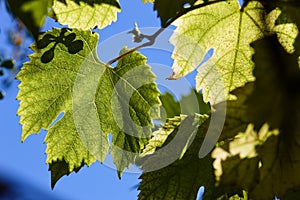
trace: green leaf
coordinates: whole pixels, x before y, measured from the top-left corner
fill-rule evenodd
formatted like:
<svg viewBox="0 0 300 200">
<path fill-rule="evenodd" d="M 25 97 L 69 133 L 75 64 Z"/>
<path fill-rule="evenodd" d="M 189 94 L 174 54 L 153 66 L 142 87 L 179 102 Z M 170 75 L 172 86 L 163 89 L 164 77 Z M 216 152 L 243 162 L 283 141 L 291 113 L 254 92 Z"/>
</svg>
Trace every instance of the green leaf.
<svg viewBox="0 0 300 200">
<path fill-rule="evenodd" d="M 180 13 L 185 11 L 185 7 L 184 6 L 188 4 L 191 6 L 194 5 L 197 0 L 178 0 L 175 2 L 171 0 L 156 0 L 154 3 L 154 10 L 157 10 L 159 18 L 161 19 L 161 23 L 162 27 L 166 27 L 168 22 L 173 19 Z"/>
<path fill-rule="evenodd" d="M 8 0 L 8 3 L 10 7 L 13 14 L 17 17 L 26 25 L 27 29 L 31 32 L 35 39 L 39 38 L 38 37 L 40 27 L 42 27 L 44 23 L 45 19 L 45 18 L 48 14 L 48 10 L 52 5 L 53 1 L 43 0 L 33 0 L 35 1 L 27 0 Z"/>
<path fill-rule="evenodd" d="M 146 58 L 139 53 L 135 52 L 119 60 L 117 67 L 113 69 L 99 61 L 96 54 L 96 46 L 98 42 L 98 35 L 89 31 L 70 30 L 64 29 L 54 29 L 45 34 L 50 34 L 57 39 L 44 48 L 38 50 L 35 46 L 31 46 L 35 53 L 30 56 L 30 61 L 26 63 L 17 77 L 22 82 L 19 86 L 20 91 L 17 97 L 20 101 L 18 113 L 22 126 L 22 142 L 31 134 L 37 133 L 42 129 L 49 130 L 45 140 L 47 144 L 46 154 L 48 154 L 47 163 L 51 165 L 54 162 L 63 160 L 68 164 L 69 172 L 79 168 L 82 164 L 89 165 L 97 159 L 102 163 L 109 150 L 108 136 L 110 132 L 113 137 L 113 143 L 110 148 L 119 173 L 132 162 L 144 146 L 151 134 L 152 123 L 150 115 L 160 103 L 159 98 L 159 92 L 154 82 L 155 77 L 146 64 Z M 83 48 L 73 55 L 68 52 L 68 43 L 61 42 L 59 38 L 75 34 L 75 41 L 82 41 Z M 55 57 L 46 64 L 41 61 L 42 56 L 52 48 Z M 118 147 L 125 151 L 131 152 L 133 156 L 127 158 L 113 150 Z M 55 122 L 57 116 L 63 112 L 62 118 Z M 121 53 L 128 51 L 124 48 Z"/>
<path fill-rule="evenodd" d="M 69 175 L 70 173 L 68 166 L 68 164 L 63 160 L 61 161 L 53 161 L 49 166 L 49 171 L 51 171 L 51 188 L 53 189 L 58 180 L 65 175 Z M 83 167 L 83 163 L 82 165 L 74 169 L 74 173 L 75 171 L 76 173 Z"/>
<path fill-rule="evenodd" d="M 89 0 L 75 2 L 70 0 L 66 0 L 65 3 L 59 2 L 61 1 L 56 0 L 53 5 L 53 9 L 56 15 L 58 22 L 64 25 L 68 25 L 69 28 L 74 28 L 87 30 L 96 26 L 100 29 L 102 29 L 110 24 L 117 19 L 117 14 L 120 10 L 118 0 L 101 0 L 96 2 L 94 1 L 87 1 Z M 93 2 L 93 4 L 90 3 Z"/>
<path fill-rule="evenodd" d="M 109 0 L 97 0 L 99 1 L 91 0 L 73 0 L 76 4 L 80 5 L 80 2 L 85 3 L 91 6 L 94 6 L 96 4 L 103 4 L 103 3 L 115 6 L 116 7 L 120 8 L 120 6 L 118 2 L 119 1 Z M 65 0 L 56 0 L 61 2 L 63 2 L 61 3 L 67 4 L 67 1 Z"/>
<path fill-rule="evenodd" d="M 196 90 L 202 90 L 205 102 L 209 101 L 213 105 L 227 99 L 235 99 L 230 92 L 250 81 L 254 80 L 252 72 L 254 66 L 251 58 L 253 51 L 249 44 L 259 39 L 264 35 L 276 33 L 281 43 L 289 53 L 294 51 L 293 45 L 298 32 L 296 25 L 291 23 L 280 24 L 276 24 L 276 21 L 281 12 L 278 8 L 274 10 L 266 16 L 265 10 L 261 4 L 255 1 L 251 1 L 241 11 L 237 1 L 231 0 L 210 5 L 197 9 L 186 14 L 174 22 L 177 28 L 170 41 L 175 47 L 172 57 L 174 58 L 173 71 L 173 75 L 168 79 L 176 79 L 186 75 L 198 67 L 205 54 L 209 49 L 213 48 L 214 52 L 210 60 L 198 68 L 198 73 L 196 77 Z"/>
<path fill-rule="evenodd" d="M 211 107 L 210 109 L 210 105 L 204 102 L 202 94 L 197 92 L 196 90 L 192 89 L 189 94 L 185 95 L 181 97 L 180 101 L 176 101 L 171 93 L 167 92 L 159 97 L 162 103 L 161 110 L 162 119 L 171 118 L 175 116 L 179 116 L 180 114 L 191 115 L 196 114 L 194 113 L 206 114 L 210 113 Z"/>
<path fill-rule="evenodd" d="M 141 155 L 142 156 L 143 156 L 154 153 L 157 148 L 161 148 L 164 145 L 170 134 L 174 133 L 174 130 L 180 125 L 181 121 L 185 119 L 188 116 L 183 115 L 172 118 L 168 118 L 166 122 L 163 126 L 163 127 L 153 133 L 153 137 L 149 140 L 149 142 Z"/>
<path fill-rule="evenodd" d="M 297 189 L 293 189 L 287 192 L 286 195 L 281 199 L 286 200 L 293 200 L 298 198 L 300 194 L 300 190 L 298 187 Z"/>
<path fill-rule="evenodd" d="M 154 3 L 155 0 L 142 0 L 144 4 L 145 3 Z"/>
<path fill-rule="evenodd" d="M 144 172 L 141 176 L 142 181 L 139 187 L 140 192 L 139 197 L 140 200 L 147 199 L 154 199 L 161 200 L 166 199 L 191 200 L 196 198 L 199 187 L 203 185 L 208 192 L 204 195 L 209 199 L 213 199 L 218 194 L 211 191 L 214 187 L 214 178 L 212 164 L 212 160 L 209 154 L 206 158 L 199 159 L 198 154 L 207 129 L 209 120 L 207 115 L 195 115 L 194 117 L 190 116 L 185 118 L 179 123 L 178 118 L 170 119 L 166 125 L 156 133 L 154 137 L 150 141 L 148 145 L 160 147 L 155 153 L 147 155 L 141 163 Z M 175 162 L 167 166 L 161 167 L 160 165 L 167 159 L 174 156 Z M 192 142 L 190 146 L 185 152 L 181 158 L 182 152 L 182 146 Z M 181 144 L 172 144 L 176 137 L 180 137 L 179 142 Z M 169 135 L 167 141 L 162 145 L 166 135 Z M 193 135 L 193 139 L 189 140 L 190 135 Z M 156 171 L 149 170 L 157 167 Z"/>
<path fill-rule="evenodd" d="M 255 50 L 253 58 L 255 65 L 254 74 L 256 78 L 255 82 L 239 89 L 237 96 L 238 100 L 241 94 L 242 98 L 247 97 L 242 109 L 246 110 L 244 118 L 244 121 L 255 124 L 247 130 L 244 135 L 237 136 L 234 140 L 229 140 L 219 144 L 223 150 L 218 152 L 214 152 L 214 157 L 221 162 L 222 167 L 217 167 L 219 174 L 217 174 L 222 185 L 233 185 L 241 189 L 247 189 L 250 199 L 271 199 L 275 196 L 282 197 L 290 190 L 299 187 L 300 183 L 299 174 L 300 161 L 297 156 L 300 152 L 299 144 L 300 118 L 298 111 L 300 108 L 300 73 L 297 53 L 289 54 L 284 49 L 279 43 L 276 37 L 272 36 L 255 42 L 252 45 Z M 256 130 L 260 131 L 256 135 Z"/>
<path fill-rule="evenodd" d="M 161 109 L 165 112 L 161 111 L 161 114 L 165 114 L 166 115 L 161 117 L 162 119 L 171 118 L 177 115 L 180 115 L 181 111 L 180 110 L 180 106 L 179 102 L 175 101 L 175 100 L 172 94 L 168 92 L 165 92 L 167 93 L 161 95 L 160 98 L 160 99 L 162 103 Z"/>
<path fill-rule="evenodd" d="M 113 95 L 106 95 L 106 101 L 111 102 L 112 106 L 105 105 L 101 100 L 100 102 L 96 101 L 96 105 L 98 106 L 98 115 L 101 115 L 100 122 L 102 127 L 106 127 L 113 136 L 113 145 L 111 148 L 111 152 L 118 170 L 119 178 L 124 168 L 129 166 L 130 163 L 134 163 L 136 158 L 145 146 L 152 133 L 152 121 L 150 117 L 152 115 L 160 115 L 152 113 L 157 111 L 160 104 L 159 96 L 160 94 L 154 82 L 156 78 L 154 74 L 150 71 L 150 67 L 144 64 L 147 62 L 145 57 L 136 52 L 134 52 L 120 59 L 115 70 L 117 73 L 115 77 L 108 73 L 106 79 L 101 79 L 96 97 L 96 99 L 104 98 L 102 92 L 109 89 Z M 126 53 L 127 49 L 123 49 L 120 54 Z M 113 117 L 118 118 L 116 123 Z M 129 109 L 131 113 L 127 113 Z M 107 123 L 111 120 L 111 124 Z M 124 115 L 119 115 L 120 112 Z"/>
<path fill-rule="evenodd" d="M 218 116 L 222 115 L 223 112 L 224 114 L 224 106 L 226 109 L 226 116 L 224 126 L 221 134 L 218 141 L 220 142 L 232 139 L 233 138 L 240 132 L 244 132 L 249 124 L 249 120 L 247 112 L 247 108 L 246 104 L 248 99 L 251 95 L 253 91 L 253 82 L 249 82 L 251 83 L 247 83 L 244 87 L 235 89 L 235 90 L 230 93 L 234 95 L 239 98 L 234 100 L 230 100 L 223 102 L 219 103 L 214 106 L 217 117 Z"/>
<path fill-rule="evenodd" d="M 248 195 L 246 191 L 243 191 L 243 197 L 240 197 L 240 195 L 236 194 L 232 196 L 228 197 L 228 196 L 227 194 L 223 195 L 216 200 L 248 200 Z"/>
<path fill-rule="evenodd" d="M 262 37 L 264 33 L 264 11 L 262 5 L 256 2 L 250 2 L 244 11 L 240 11 L 238 1 L 231 1 L 221 2 L 206 6 L 192 11 L 178 19 L 174 23 L 177 27 L 175 33 L 171 38 L 170 41 L 175 47 L 172 57 L 174 58 L 173 69 L 174 73 L 170 78 L 175 79 L 184 76 L 195 69 L 199 65 L 205 54 L 209 49 L 214 48 L 214 52 L 209 61 L 204 63 L 198 70 L 198 74 L 196 77 L 196 86 L 197 90 L 202 89 L 205 101 L 209 101 L 213 104 L 220 102 L 233 90 L 238 87 L 243 86 L 246 82 L 254 80 L 252 73 L 253 67 L 253 63 L 250 59 L 253 51 L 249 45 L 252 42 Z"/>
<path fill-rule="evenodd" d="M 261 2 L 264 6 L 273 7 L 300 7 L 300 5 L 299 1 L 295 0 L 287 0 L 283 1 L 279 0 L 270 1 L 262 0 L 255 0 Z M 245 0 L 244 3 L 245 4 L 249 3 L 249 2 L 253 0 Z"/>
<path fill-rule="evenodd" d="M 267 176 L 263 174 L 266 169 L 263 168 L 268 167 L 273 167 L 264 162 L 267 160 L 270 152 L 266 151 L 268 149 L 272 149 L 272 145 L 277 145 L 272 142 L 277 135 L 279 134 L 279 130 L 270 131 L 268 126 L 266 123 L 257 134 L 253 129 L 253 125 L 249 125 L 245 133 L 241 133 L 235 137 L 235 139 L 222 147 L 222 146 L 215 149 L 212 154 L 213 158 L 215 158 L 214 164 L 215 172 L 217 180 L 222 185 L 228 185 L 235 186 L 241 189 L 249 189 L 250 193 L 249 196 L 254 199 L 258 198 L 263 199 L 272 199 L 276 194 L 276 190 L 270 194 L 269 191 L 266 194 L 266 187 L 272 187 L 272 183 L 267 183 L 271 185 L 269 186 L 263 185 L 259 186 L 255 185 L 261 181 L 258 179 L 266 179 Z M 263 186 L 267 186 L 263 189 L 265 193 L 256 194 L 254 197 L 251 189 L 261 187 Z M 263 165 L 262 169 L 258 169 L 262 166 Z"/>
<path fill-rule="evenodd" d="M 296 24 L 298 28 L 298 33 L 299 31 L 300 23 L 299 12 L 299 8 L 300 6 L 299 1 L 293 0 L 288 1 L 283 3 L 284 4 L 278 5 L 279 7 L 282 11 L 277 21 L 275 22 L 279 25 L 281 25 L 287 22 L 290 23 L 294 23 Z M 298 56 L 300 56 L 300 34 L 298 34 L 296 40 L 295 38 L 294 48 L 296 51 Z M 294 5 L 289 5 L 289 3 L 292 4 L 296 4 Z"/>
<path fill-rule="evenodd" d="M 283 16 L 287 14 L 286 13 L 278 8 L 276 8 L 269 13 L 266 19 L 267 28 L 270 33 L 272 34 L 276 33 L 279 41 L 284 48 L 288 53 L 293 53 L 295 50 L 294 46 L 295 40 L 299 32 L 298 28 L 297 28 L 296 24 L 292 23 L 288 16 Z"/>
<path fill-rule="evenodd" d="M 203 99 L 203 95 L 195 90 L 193 89 L 192 89 L 189 94 L 182 96 L 180 100 L 181 109 L 181 113 L 184 114 L 189 115 L 193 115 L 195 112 L 196 111 L 200 113 L 201 114 L 209 114 L 211 111 L 211 107 L 209 103 L 205 103 Z"/>
</svg>

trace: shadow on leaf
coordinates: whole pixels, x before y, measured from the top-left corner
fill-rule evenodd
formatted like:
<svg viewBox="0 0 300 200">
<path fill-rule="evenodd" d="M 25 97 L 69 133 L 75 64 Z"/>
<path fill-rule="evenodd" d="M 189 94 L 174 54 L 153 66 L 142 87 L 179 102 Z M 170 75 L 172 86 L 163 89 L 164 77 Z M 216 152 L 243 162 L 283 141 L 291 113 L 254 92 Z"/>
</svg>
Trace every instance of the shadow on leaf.
<svg viewBox="0 0 300 200">
<path fill-rule="evenodd" d="M 114 0 L 102 0 L 98 1 L 92 0 L 74 0 L 74 2 L 78 4 L 79 6 L 81 1 L 82 2 L 86 3 L 91 6 L 94 6 L 94 4 L 107 4 L 113 6 L 114 6 L 120 9 L 120 5 L 119 5 L 118 1 Z M 59 1 L 67 5 L 67 4 L 66 0 L 57 0 Z"/>
<path fill-rule="evenodd" d="M 37 47 L 38 49 L 42 49 L 46 48 L 49 44 L 54 43 L 54 44 L 49 50 L 45 51 L 41 57 L 41 62 L 45 63 L 49 63 L 54 57 L 54 50 L 56 46 L 60 43 L 66 46 L 70 54 L 75 54 L 79 52 L 79 51 L 83 49 L 83 41 L 81 40 L 75 40 L 76 36 L 76 34 L 75 33 L 71 33 L 67 35 L 64 34 L 68 31 L 67 30 L 65 27 L 61 32 L 59 36 L 56 37 L 56 36 L 49 34 L 44 35 L 41 39 L 37 41 Z"/>
</svg>

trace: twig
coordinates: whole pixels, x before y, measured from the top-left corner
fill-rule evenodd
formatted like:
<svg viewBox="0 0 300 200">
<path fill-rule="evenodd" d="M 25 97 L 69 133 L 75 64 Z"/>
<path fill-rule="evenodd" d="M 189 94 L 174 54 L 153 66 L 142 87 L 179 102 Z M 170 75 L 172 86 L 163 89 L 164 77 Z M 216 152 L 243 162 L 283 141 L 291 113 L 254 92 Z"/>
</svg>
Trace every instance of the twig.
<svg viewBox="0 0 300 200">
<path fill-rule="evenodd" d="M 155 43 L 156 37 L 158 37 L 161 32 L 163 32 L 164 28 L 160 28 L 159 30 L 154 33 L 155 34 L 148 36 L 150 35 L 144 35 L 142 34 L 144 38 L 148 39 L 149 41 L 132 49 L 129 51 L 113 59 L 106 63 L 107 66 L 108 64 L 108 66 L 112 64 L 120 59 L 125 56 L 135 51 L 145 47 L 153 45 Z"/>
</svg>

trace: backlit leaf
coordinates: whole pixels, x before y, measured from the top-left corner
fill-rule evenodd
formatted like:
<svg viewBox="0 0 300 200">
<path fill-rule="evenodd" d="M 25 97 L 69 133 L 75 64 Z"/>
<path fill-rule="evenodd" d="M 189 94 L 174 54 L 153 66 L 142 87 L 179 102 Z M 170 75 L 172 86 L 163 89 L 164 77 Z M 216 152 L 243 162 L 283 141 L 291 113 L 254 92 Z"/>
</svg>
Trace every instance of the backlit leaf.
<svg viewBox="0 0 300 200">
<path fill-rule="evenodd" d="M 20 91 L 17 97 L 20 101 L 20 107 L 17 114 L 21 116 L 20 122 L 23 126 L 22 142 L 32 133 L 39 133 L 41 129 L 49 130 L 45 140 L 47 144 L 46 154 L 48 154 L 47 163 L 53 168 L 56 163 L 63 161 L 67 164 L 69 171 L 79 170 L 82 165 L 90 165 L 96 160 L 103 162 L 109 150 L 108 134 L 112 133 L 113 141 L 110 149 L 120 175 L 124 168 L 129 166 L 144 147 L 151 134 L 152 123 L 150 115 L 154 107 L 159 105 L 159 92 L 156 87 L 154 74 L 150 71 L 150 67 L 145 64 L 146 58 L 139 53 L 135 52 L 119 60 L 117 67 L 113 69 L 99 61 L 95 52 L 98 41 L 98 35 L 89 31 L 70 30 L 64 29 L 54 29 L 45 34 L 50 34 L 55 38 L 76 34 L 75 41 L 82 41 L 83 47 L 76 53 L 72 54 L 68 53 L 68 43 L 60 42 L 53 42 L 46 47 L 38 50 L 35 45 L 31 47 L 35 53 L 30 56 L 30 61 L 26 63 L 17 77 L 22 82 L 19 86 Z M 53 59 L 46 63 L 42 62 L 41 58 L 49 49 L 53 49 Z M 133 156 L 127 157 L 114 151 L 117 147 L 125 151 L 131 152 Z M 64 174 L 53 175 L 52 185 Z M 62 113 L 61 119 L 55 120 Z M 126 47 L 121 53 L 127 52 Z"/>
<path fill-rule="evenodd" d="M 176 123 L 172 123 L 176 118 L 169 121 L 157 136 L 161 134 L 163 136 L 165 131 L 170 131 L 168 140 L 162 145 L 157 141 L 161 139 L 165 140 L 165 137 L 160 138 L 154 137 L 153 142 L 160 146 L 159 150 L 152 154 L 146 156 L 144 162 L 141 163 L 144 172 L 141 176 L 142 181 L 139 187 L 140 192 L 139 196 L 139 200 L 148 199 L 165 200 L 169 199 L 188 200 L 193 200 L 196 198 L 199 187 L 203 185 L 208 192 L 204 195 L 209 199 L 213 199 L 218 195 L 217 192 L 213 193 L 211 188 L 214 188 L 214 178 L 212 164 L 212 160 L 209 154 L 206 158 L 199 159 L 198 154 L 206 131 L 208 127 L 208 117 L 197 115 L 194 117 L 189 116 L 182 120 L 180 124 Z M 182 149 L 181 145 L 171 143 L 175 140 L 178 135 L 192 135 L 191 130 L 197 131 L 193 141 L 182 157 L 180 159 L 180 149 Z M 178 159 L 164 167 L 158 167 L 164 162 L 173 156 Z M 182 136 L 179 141 L 183 142 L 185 141 L 192 142 L 189 140 L 185 140 Z M 155 171 L 149 170 L 154 168 L 159 168 Z M 184 127 L 180 131 L 180 126 Z M 150 144 L 152 143 L 150 139 Z"/>
<path fill-rule="evenodd" d="M 198 74 L 196 78 L 196 86 L 197 90 L 203 89 L 204 101 L 209 101 L 213 104 L 220 102 L 234 89 L 243 85 L 247 82 L 255 79 L 252 74 L 253 64 L 251 57 L 253 51 L 249 45 L 252 42 L 262 37 L 264 33 L 264 11 L 262 5 L 256 2 L 250 2 L 244 11 L 240 11 L 238 1 L 233 1 L 219 2 L 190 12 L 180 18 L 174 22 L 177 28 L 170 41 L 175 47 L 172 57 L 174 58 L 173 69 L 174 73 L 171 78 L 178 78 L 184 76 L 195 69 L 199 65 L 205 54 L 209 49 L 214 48 L 214 52 L 209 61 L 204 63 L 198 70 Z M 224 95 L 220 95 L 223 91 Z"/>
<path fill-rule="evenodd" d="M 249 96 L 249 85 L 238 89 L 240 90 L 237 94 L 238 100 L 240 94 L 247 94 L 247 99 L 244 104 L 245 115 L 244 120 L 254 124 L 243 134 L 238 135 L 234 140 L 229 140 L 214 151 L 214 157 L 221 160 L 221 168 L 216 166 L 221 185 L 233 185 L 239 188 L 248 190 L 249 198 L 266 200 L 276 197 L 283 197 L 290 190 L 300 186 L 299 172 L 300 162 L 298 155 L 300 152 L 299 144 L 300 118 L 298 111 L 300 107 L 300 72 L 298 64 L 298 57 L 296 53 L 288 54 L 279 43 L 274 35 L 255 42 L 252 45 L 255 50 L 253 60 L 256 64 L 254 74 L 256 78 L 255 82 L 251 84 L 253 88 Z"/>
<path fill-rule="evenodd" d="M 88 1 L 81 1 L 75 2 L 70 0 L 66 0 L 65 3 L 59 2 L 61 1 L 56 0 L 53 5 L 53 9 L 59 22 L 64 25 L 68 25 L 69 28 L 74 28 L 87 30 L 96 26 L 101 29 L 109 25 L 117 19 L 117 13 L 121 10 L 118 6 L 119 4 L 117 0 L 103 0 L 95 2 L 91 5 Z"/>
</svg>

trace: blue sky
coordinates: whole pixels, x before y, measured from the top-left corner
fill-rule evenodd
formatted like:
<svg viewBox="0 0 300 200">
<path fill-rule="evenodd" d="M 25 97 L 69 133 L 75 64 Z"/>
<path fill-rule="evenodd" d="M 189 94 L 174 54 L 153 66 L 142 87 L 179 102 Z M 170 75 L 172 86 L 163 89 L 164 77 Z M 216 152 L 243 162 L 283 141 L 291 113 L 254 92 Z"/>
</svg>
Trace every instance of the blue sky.
<svg viewBox="0 0 300 200">
<path fill-rule="evenodd" d="M 22 144 L 20 140 L 21 134 L 21 125 L 19 125 L 19 117 L 15 115 L 18 108 L 18 101 L 15 99 L 18 92 L 17 86 L 18 82 L 14 81 L 10 88 L 6 89 L 6 95 L 4 100 L 0 101 L 0 125 L 1 129 L 0 138 L 0 178 L 3 177 L 20 182 L 22 186 L 16 186 L 20 190 L 25 190 L 29 191 L 36 188 L 53 199 L 70 199 L 74 200 L 93 199 L 120 199 L 127 200 L 137 199 L 138 192 L 136 187 L 139 182 L 138 178 L 140 174 L 126 173 L 123 174 L 122 180 L 118 179 L 116 171 L 106 166 L 96 163 L 89 167 L 84 167 L 78 174 L 73 173 L 67 177 L 63 177 L 57 184 L 53 192 L 50 187 L 50 174 L 48 171 L 48 167 L 45 163 L 46 158 L 45 151 L 46 145 L 42 143 L 47 132 L 43 131 L 38 135 L 31 136 Z M 153 12 L 153 4 L 144 4 L 139 0 L 131 0 L 129 4 L 128 1 L 120 0 L 122 12 L 118 14 L 118 21 L 100 31 L 100 45 L 111 37 L 122 32 L 132 29 L 134 22 L 138 23 L 139 27 L 160 27 L 160 22 L 155 11 Z M 172 62 L 170 58 L 170 52 L 157 51 L 149 49 L 146 49 L 141 51 L 149 56 L 149 63 L 155 63 L 164 64 L 170 66 Z M 9 29 L 12 21 L 8 14 L 3 13 L 4 5 L 2 0 L 1 5 L 1 26 L 0 38 L 1 44 L 5 43 L 5 30 Z M 181 85 L 170 81 L 163 84 L 173 84 L 172 91 L 177 88 L 176 95 L 180 95 L 189 91 L 189 87 L 185 88 L 178 85 Z M 164 68 L 164 71 L 156 71 L 160 73 L 158 78 L 163 82 L 167 76 L 171 74 L 171 70 Z M 51 28 L 51 26 L 58 26 L 53 20 L 47 19 L 44 29 L 44 31 Z M 105 55 L 106 49 L 98 49 L 100 59 Z M 116 56 L 120 49 L 120 47 L 114 48 Z M 126 36 L 131 40 L 131 35 Z"/>
</svg>

